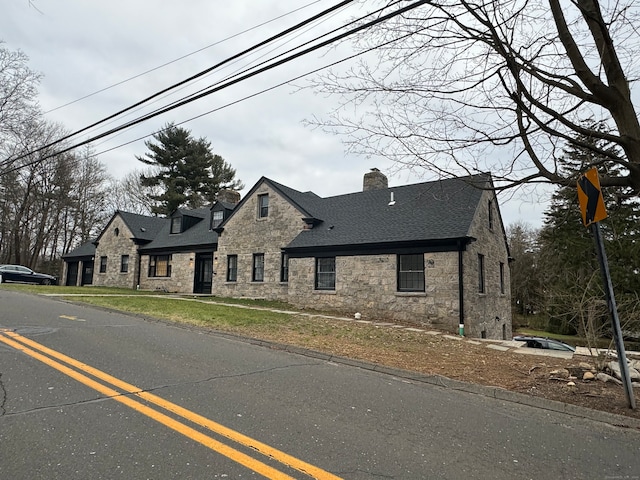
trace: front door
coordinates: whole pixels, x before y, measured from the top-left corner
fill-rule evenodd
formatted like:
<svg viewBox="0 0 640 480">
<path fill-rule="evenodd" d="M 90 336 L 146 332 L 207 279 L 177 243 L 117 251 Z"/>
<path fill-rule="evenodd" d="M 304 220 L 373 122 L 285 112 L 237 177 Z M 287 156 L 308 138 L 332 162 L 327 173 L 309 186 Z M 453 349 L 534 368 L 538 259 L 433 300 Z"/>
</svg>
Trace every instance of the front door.
<svg viewBox="0 0 640 480">
<path fill-rule="evenodd" d="M 194 286 L 194 293 L 207 294 L 211 294 L 212 290 L 213 270 L 213 253 L 203 253 L 201 254 L 196 254 Z"/>
</svg>

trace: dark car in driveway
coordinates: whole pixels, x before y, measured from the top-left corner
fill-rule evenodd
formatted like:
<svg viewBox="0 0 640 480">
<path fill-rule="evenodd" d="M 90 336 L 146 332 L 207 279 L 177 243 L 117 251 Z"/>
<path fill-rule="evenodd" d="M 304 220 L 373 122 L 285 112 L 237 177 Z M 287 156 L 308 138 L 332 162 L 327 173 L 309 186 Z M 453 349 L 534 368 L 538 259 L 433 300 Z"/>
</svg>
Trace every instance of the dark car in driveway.
<svg viewBox="0 0 640 480">
<path fill-rule="evenodd" d="M 7 282 L 32 283 L 44 285 L 53 285 L 57 284 L 57 277 L 50 275 L 36 272 L 26 267 L 19 265 L 0 265 L 0 283 Z"/>
<path fill-rule="evenodd" d="M 568 351 L 575 352 L 576 348 L 558 340 L 543 337 L 527 336 L 516 336 L 512 338 L 514 341 L 525 342 L 527 347 L 532 348 L 545 349 L 561 351 Z"/>
</svg>

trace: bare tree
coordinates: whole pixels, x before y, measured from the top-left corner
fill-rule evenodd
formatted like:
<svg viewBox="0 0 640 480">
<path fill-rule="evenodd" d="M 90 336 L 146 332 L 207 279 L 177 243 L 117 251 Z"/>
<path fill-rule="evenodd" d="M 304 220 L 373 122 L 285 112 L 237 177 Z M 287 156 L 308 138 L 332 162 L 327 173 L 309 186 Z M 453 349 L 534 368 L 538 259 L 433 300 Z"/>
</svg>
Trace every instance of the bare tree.
<svg viewBox="0 0 640 480">
<path fill-rule="evenodd" d="M 16 137 L 20 137 L 25 126 L 38 117 L 39 109 L 36 101 L 37 91 L 37 86 L 41 77 L 40 75 L 30 70 L 27 65 L 28 57 L 20 51 L 12 51 L 5 47 L 4 43 L 0 40 L 0 153 L 4 158 L 10 151 L 10 147 L 6 144 Z"/>
<path fill-rule="evenodd" d="M 402 167 L 427 169 L 443 177 L 490 170 L 500 188 L 532 183 L 575 184 L 575 174 L 568 176 L 561 169 L 561 149 L 567 145 L 595 149 L 605 163 L 620 166 L 601 180 L 602 186 L 631 187 L 637 196 L 640 192 L 640 127 L 631 89 L 637 83 L 640 5 L 632 0 L 567 0 L 484 0 L 476 3 L 465 0 L 432 0 L 407 13 L 365 31 L 356 41 L 357 47 L 372 52 L 348 72 L 333 71 L 312 82 L 319 93 L 340 95 L 343 101 L 328 119 L 314 119 L 308 122 L 346 136 L 349 151 L 386 157 Z M 616 155 L 579 142 L 581 137 L 592 137 L 620 147 Z M 607 123 L 609 131 L 585 128 L 586 121 Z"/>
<path fill-rule="evenodd" d="M 113 211 L 119 210 L 146 215 L 152 215 L 153 209 L 159 205 L 159 202 L 153 200 L 152 197 L 160 195 L 162 191 L 161 187 L 157 186 L 143 186 L 141 178 L 144 176 L 149 177 L 157 174 L 157 169 L 151 168 L 140 170 L 135 170 L 128 172 L 125 176 L 120 179 L 112 179 L 111 184 L 109 200 L 110 205 Z"/>
</svg>

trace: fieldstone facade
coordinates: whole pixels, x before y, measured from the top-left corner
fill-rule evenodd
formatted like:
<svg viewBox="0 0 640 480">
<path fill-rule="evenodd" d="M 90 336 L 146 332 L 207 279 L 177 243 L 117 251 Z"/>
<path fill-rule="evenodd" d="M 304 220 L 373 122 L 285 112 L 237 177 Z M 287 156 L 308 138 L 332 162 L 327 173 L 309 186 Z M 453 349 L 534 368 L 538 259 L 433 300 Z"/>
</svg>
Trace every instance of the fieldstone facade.
<svg viewBox="0 0 640 480">
<path fill-rule="evenodd" d="M 397 254 L 342 256 L 336 257 L 336 287 L 333 291 L 314 290 L 315 258 L 295 258 L 290 260 L 289 295 L 289 302 L 301 308 L 309 307 L 333 310 L 349 316 L 360 313 L 364 319 L 397 321 L 415 324 L 419 326 L 431 326 L 453 331 L 458 327 L 458 252 L 424 253 L 425 275 L 425 292 L 397 292 Z"/>
<path fill-rule="evenodd" d="M 149 276 L 149 263 L 151 255 L 142 255 L 141 263 L 140 289 L 145 290 L 162 291 L 176 293 L 193 293 L 195 261 L 195 252 L 181 253 L 170 254 L 170 259 L 169 263 L 171 267 L 170 276 Z"/>
<path fill-rule="evenodd" d="M 134 235 L 120 215 L 115 215 L 99 237 L 95 255 L 93 286 L 100 286 L 118 287 L 127 288 L 136 288 L 137 283 L 139 263 L 138 248 L 133 239 Z M 123 257 L 126 257 L 126 268 L 123 264 Z"/>
<path fill-rule="evenodd" d="M 219 296 L 261 298 L 287 301 L 289 297 L 288 292 L 288 283 L 280 281 L 282 262 L 282 249 L 304 229 L 303 214 L 267 184 L 263 183 L 251 194 L 244 201 L 243 207 L 234 213 L 225 225 L 223 233 L 219 235 L 218 246 L 214 259 L 215 280 L 212 293 Z M 255 254 L 264 255 L 264 279 L 260 281 L 253 281 L 253 263 Z M 227 270 L 229 263 L 229 255 L 237 255 L 237 281 L 227 281 Z M 258 208 L 258 198 L 265 194 L 268 199 L 268 214 L 260 218 Z"/>
<path fill-rule="evenodd" d="M 470 336 L 479 338 L 512 339 L 509 256 L 506 237 L 495 194 L 491 191 L 485 191 L 478 205 L 477 211 L 471 226 L 470 233 L 476 240 L 469 245 L 463 255 L 464 303 L 465 333 Z M 483 291 L 480 291 L 481 274 L 483 278 Z"/>
</svg>

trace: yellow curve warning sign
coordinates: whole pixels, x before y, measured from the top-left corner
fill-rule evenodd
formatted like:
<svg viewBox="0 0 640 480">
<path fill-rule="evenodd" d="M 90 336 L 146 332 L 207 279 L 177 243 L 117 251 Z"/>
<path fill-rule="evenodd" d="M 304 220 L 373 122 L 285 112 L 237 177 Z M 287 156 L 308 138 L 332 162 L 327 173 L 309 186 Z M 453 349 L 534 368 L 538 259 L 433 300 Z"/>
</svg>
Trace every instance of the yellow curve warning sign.
<svg viewBox="0 0 640 480">
<path fill-rule="evenodd" d="M 598 222 L 604 219 L 608 216 L 605 208 L 598 175 L 597 169 L 594 167 L 581 176 L 577 182 L 577 188 L 578 196 L 583 222 L 586 228 L 593 223 Z"/>
</svg>

